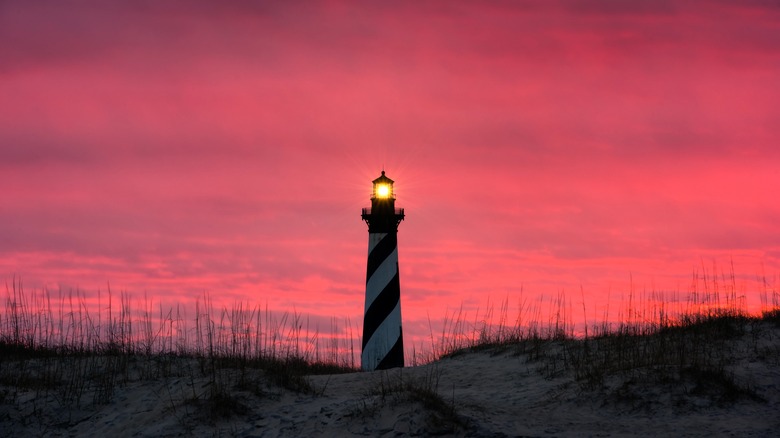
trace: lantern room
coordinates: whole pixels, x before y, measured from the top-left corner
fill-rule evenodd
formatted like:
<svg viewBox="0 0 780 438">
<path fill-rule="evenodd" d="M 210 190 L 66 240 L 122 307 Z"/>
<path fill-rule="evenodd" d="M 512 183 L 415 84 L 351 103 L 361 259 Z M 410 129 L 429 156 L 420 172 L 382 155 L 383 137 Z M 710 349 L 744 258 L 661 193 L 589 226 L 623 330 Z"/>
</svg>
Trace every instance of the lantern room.
<svg viewBox="0 0 780 438">
<path fill-rule="evenodd" d="M 395 203 L 396 197 L 393 186 L 394 181 L 387 177 L 382 170 L 381 176 L 372 181 L 373 187 L 371 198 L 371 208 L 362 208 L 362 217 L 369 227 L 369 232 L 384 233 L 397 230 L 398 225 L 404 218 L 404 208 L 395 208 Z"/>
<path fill-rule="evenodd" d="M 381 171 L 381 176 L 374 180 L 373 181 L 373 190 L 371 198 L 373 200 L 381 200 L 396 199 L 393 191 L 393 180 L 385 176 L 385 172 Z"/>
</svg>

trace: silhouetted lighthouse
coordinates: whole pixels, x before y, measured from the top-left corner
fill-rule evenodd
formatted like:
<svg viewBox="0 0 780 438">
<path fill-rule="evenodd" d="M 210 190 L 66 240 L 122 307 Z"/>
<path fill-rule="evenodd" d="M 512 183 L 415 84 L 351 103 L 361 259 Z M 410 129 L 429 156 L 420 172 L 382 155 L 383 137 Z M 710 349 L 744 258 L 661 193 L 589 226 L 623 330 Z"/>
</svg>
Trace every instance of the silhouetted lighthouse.
<svg viewBox="0 0 780 438">
<path fill-rule="evenodd" d="M 382 171 L 381 176 L 373 181 L 373 189 L 371 199 L 371 208 L 362 208 L 362 219 L 367 223 L 369 235 L 365 306 L 361 362 L 363 370 L 370 371 L 404 366 L 404 357 L 402 327 L 397 242 L 397 231 L 399 223 L 404 219 L 404 210 L 395 208 L 395 196 L 393 190 L 393 181 Z"/>
</svg>

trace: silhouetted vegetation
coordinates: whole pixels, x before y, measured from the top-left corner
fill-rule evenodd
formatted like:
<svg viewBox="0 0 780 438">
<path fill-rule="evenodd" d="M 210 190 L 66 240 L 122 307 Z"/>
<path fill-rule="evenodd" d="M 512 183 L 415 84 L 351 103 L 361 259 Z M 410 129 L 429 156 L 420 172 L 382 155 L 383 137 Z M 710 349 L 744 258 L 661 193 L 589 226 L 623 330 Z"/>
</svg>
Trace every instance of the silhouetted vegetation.
<svg viewBox="0 0 780 438">
<path fill-rule="evenodd" d="M 617 321 L 606 320 L 582 327 L 575 334 L 575 325 L 571 320 L 571 310 L 563 296 L 557 297 L 546 323 L 540 323 L 538 317 L 526 319 L 527 323 L 521 324 L 524 314 L 517 317 L 518 324 L 509 327 L 502 323 L 508 320 L 506 301 L 502 304 L 497 326 L 489 323 L 493 318 L 490 310 L 474 324 L 469 325 L 460 311 L 446 322 L 435 352 L 438 358 L 455 357 L 477 351 L 518 356 L 537 364 L 544 378 L 552 379 L 571 372 L 582 390 L 601 392 L 616 403 L 635 404 L 638 409 L 648 402 L 642 394 L 652 393 L 651 388 L 664 388 L 664 392 L 675 397 L 678 407 L 684 408 L 691 395 L 715 405 L 723 405 L 742 400 L 762 401 L 750 381 L 737 379 L 729 368 L 737 358 L 749 353 L 769 362 L 780 364 L 780 348 L 775 344 L 767 344 L 761 335 L 770 327 L 779 325 L 780 295 L 777 291 L 764 289 L 761 299 L 765 307 L 759 315 L 750 315 L 744 307 L 744 297 L 738 297 L 731 274 L 732 283 L 725 286 L 716 280 L 705 287 L 707 293 L 698 293 L 696 282 L 687 302 L 682 303 L 683 310 L 676 313 L 669 312 L 669 303 L 656 301 L 629 308 L 620 313 L 623 318 Z"/>
<path fill-rule="evenodd" d="M 352 335 L 347 343 L 332 342 L 324 353 L 315 331 L 306 330 L 299 314 L 285 315 L 278 320 L 267 311 L 238 307 L 215 311 L 206 297 L 196 303 L 196 314 L 188 320 L 180 309 L 154 310 L 146 303 L 138 314 L 132 311 L 129 298 L 122 294 L 116 307 L 109 289 L 107 302 L 95 315 L 79 293 L 60 294 L 55 298 L 48 292 L 29 293 L 16 281 L 5 289 L 7 297 L 0 316 L 0 403 L 13 405 L 21 396 L 32 394 L 39 402 L 4 420 L 55 424 L 45 406 L 53 402 L 68 412 L 112 402 L 118 390 L 133 382 L 164 380 L 169 409 L 187 430 L 196 421 L 217 421 L 246 413 L 253 397 L 277 399 L 284 390 L 317 396 L 325 393 L 327 384 L 316 388 L 309 375 L 357 372 Z M 603 394 L 606 401 L 645 410 L 653 406 L 651 396 L 660 389 L 681 409 L 689 408 L 690 399 L 721 406 L 744 400 L 760 403 L 762 398 L 749 380 L 736 378 L 728 368 L 746 347 L 759 359 L 780 365 L 780 346 L 765 343 L 765 331 L 780 326 L 780 294 L 766 287 L 762 292 L 762 314 L 749 314 L 733 283 L 725 285 L 696 278 L 689 298 L 680 311 L 672 312 L 669 303 L 657 299 L 637 303 L 631 292 L 628 304 L 613 322 L 605 312 L 600 322 L 574 325 L 572 305 L 562 293 L 553 299 L 546 315 L 537 307 L 520 306 L 516 316 L 510 318 L 508 300 L 502 302 L 496 315 L 491 305 L 483 315 L 468 318 L 463 310 L 447 316 L 438 337 L 431 328 L 431 353 L 413 356 L 413 364 L 428 364 L 423 378 L 404 376 L 403 370 L 382 371 L 353 414 L 370 417 L 388 404 L 413 403 L 427 411 L 430 430 L 446 433 L 468 430 L 469 422 L 457 412 L 454 396 L 448 397 L 440 391 L 437 361 L 477 351 L 522 358 L 549 380 L 570 374 L 581 390 Z"/>
<path fill-rule="evenodd" d="M 285 316 L 275 321 L 270 313 L 238 308 L 217 312 L 210 306 L 197 304 L 192 328 L 178 310 L 153 314 L 151 307 L 142 311 L 140 317 L 134 317 L 128 297 L 123 294 L 119 308 L 113 308 L 110 292 L 106 314 L 99 308 L 97 315 L 91 312 L 84 297 L 72 292 L 53 301 L 50 292 L 27 293 L 16 281 L 7 290 L 7 297 L 0 318 L 0 403 L 12 403 L 23 393 L 32 391 L 38 400 L 52 400 L 63 409 L 75 411 L 85 407 L 111 403 L 117 390 L 132 382 L 161 379 L 172 383 L 168 386 L 171 412 L 183 418 L 205 418 L 213 421 L 244 413 L 246 409 L 245 393 L 260 397 L 275 396 L 279 389 L 316 394 L 325 389 L 313 387 L 306 376 L 358 371 L 347 355 L 339 356 L 337 351 L 328 352 L 329 361 L 322 360 L 317 346 L 302 348 L 313 344 L 302 337 L 300 316 Z M 19 418 L 40 419 L 48 413 L 34 407 L 33 412 L 20 413 Z"/>
</svg>

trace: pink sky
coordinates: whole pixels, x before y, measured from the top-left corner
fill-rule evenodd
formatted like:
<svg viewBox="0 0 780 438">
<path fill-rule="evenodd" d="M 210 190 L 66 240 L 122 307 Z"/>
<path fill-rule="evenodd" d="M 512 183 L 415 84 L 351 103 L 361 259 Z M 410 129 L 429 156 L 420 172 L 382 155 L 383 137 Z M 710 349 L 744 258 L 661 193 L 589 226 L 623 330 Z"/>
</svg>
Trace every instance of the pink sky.
<svg viewBox="0 0 780 438">
<path fill-rule="evenodd" d="M 383 168 L 396 183 L 397 205 L 407 208 L 399 239 L 403 315 L 409 337 L 428 337 L 427 317 L 436 320 L 461 305 L 472 310 L 503 299 L 545 302 L 563 291 L 579 310 L 583 295 L 590 317 L 600 315 L 608 299 L 620 301 L 632 284 L 636 290 L 688 292 L 694 272 L 735 269 L 739 289 L 755 301 L 756 277 L 764 274 L 773 288 L 780 272 L 780 97 L 780 7 L 768 1 L 631 2 L 591 1 L 373 3 L 355 2 L 232 2 L 111 2 L 3 1 L 0 5 L 0 271 L 7 284 L 20 277 L 28 288 L 79 288 L 89 295 L 106 286 L 167 303 L 190 302 L 205 292 L 221 303 L 247 301 L 283 311 L 362 320 L 368 232 L 359 210 L 369 205 L 370 183 Z"/>
</svg>

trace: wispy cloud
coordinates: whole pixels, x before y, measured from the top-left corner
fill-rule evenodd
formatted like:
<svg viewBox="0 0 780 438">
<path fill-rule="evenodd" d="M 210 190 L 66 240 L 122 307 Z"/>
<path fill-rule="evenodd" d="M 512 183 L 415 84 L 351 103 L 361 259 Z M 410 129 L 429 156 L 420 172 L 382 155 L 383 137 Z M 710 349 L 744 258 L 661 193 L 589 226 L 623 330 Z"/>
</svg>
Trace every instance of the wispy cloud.
<svg viewBox="0 0 780 438">
<path fill-rule="evenodd" d="M 547 293 L 587 285 L 594 300 L 605 299 L 604 290 L 632 275 L 661 287 L 679 287 L 703 258 L 734 260 L 747 274 L 780 268 L 778 219 L 780 210 L 771 192 L 778 184 L 780 10 L 763 2 L 496 2 L 486 5 L 470 2 L 411 2 L 395 5 L 319 2 L 305 4 L 184 2 L 78 3 L 5 1 L 0 8 L 0 273 L 25 277 L 29 283 L 101 287 L 109 280 L 118 287 L 179 299 L 218 289 L 230 298 L 261 299 L 283 307 L 360 314 L 366 232 L 358 210 L 368 203 L 369 184 L 383 166 L 397 182 L 400 204 L 408 209 L 399 237 L 404 296 L 421 306 L 404 308 L 405 317 L 421 319 L 433 301 L 474 302 L 482 294 Z"/>
</svg>

